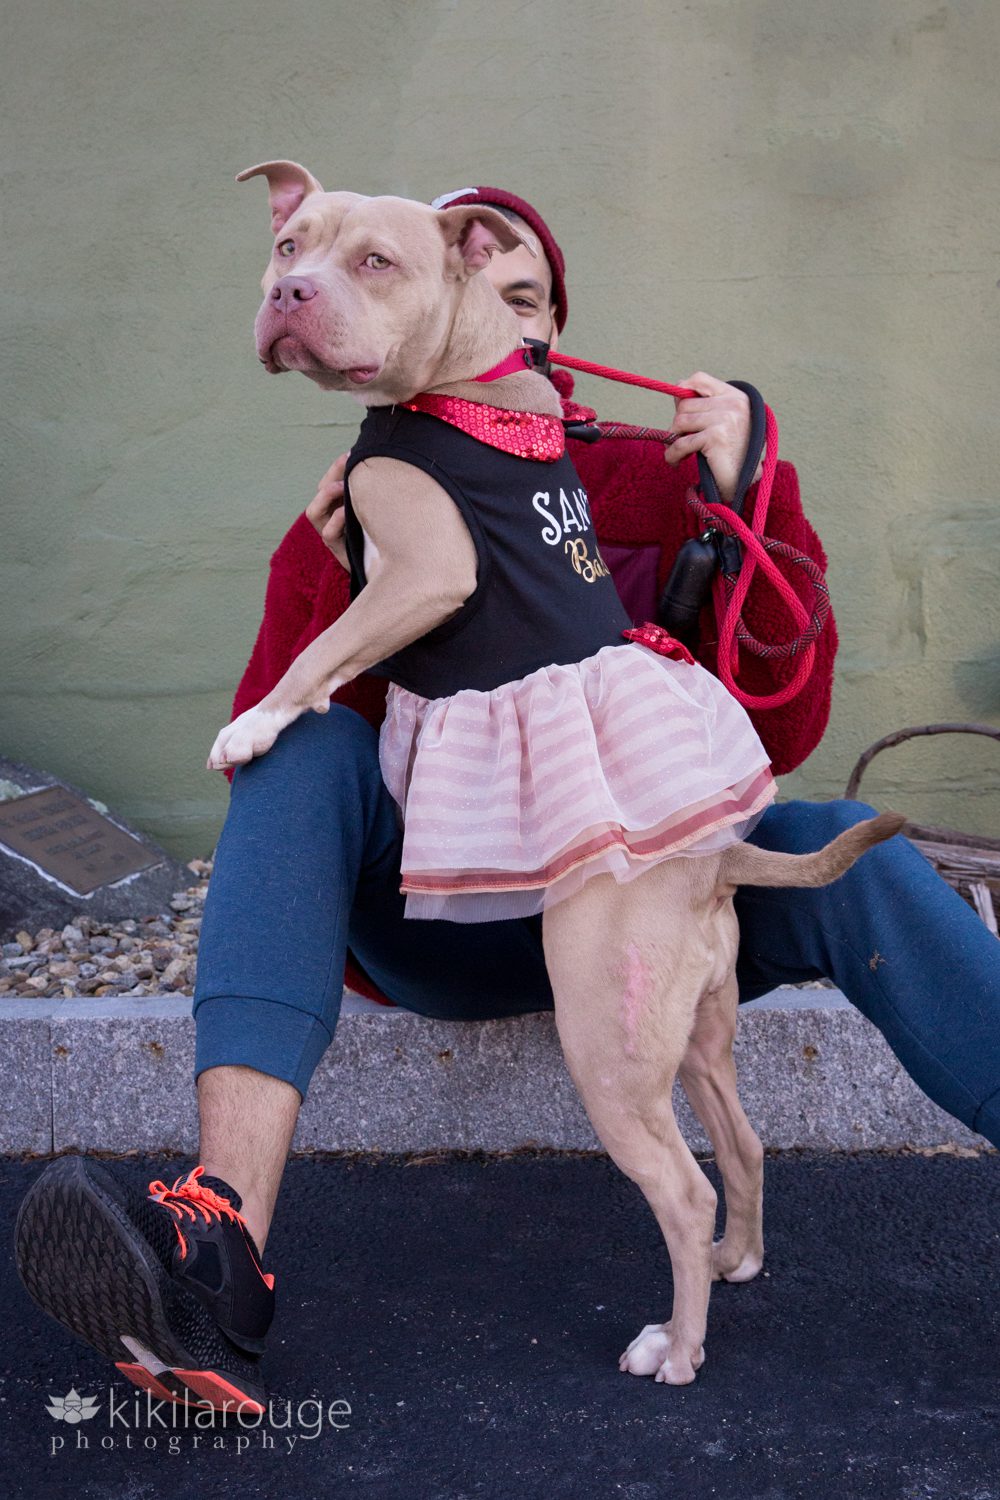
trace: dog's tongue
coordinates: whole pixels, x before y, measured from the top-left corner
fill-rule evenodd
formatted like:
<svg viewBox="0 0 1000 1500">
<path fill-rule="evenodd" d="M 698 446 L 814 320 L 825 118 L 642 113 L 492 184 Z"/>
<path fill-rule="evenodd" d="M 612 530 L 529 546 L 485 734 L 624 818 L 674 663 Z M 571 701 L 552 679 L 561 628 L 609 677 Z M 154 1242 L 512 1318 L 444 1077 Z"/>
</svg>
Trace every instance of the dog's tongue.
<svg viewBox="0 0 1000 1500">
<path fill-rule="evenodd" d="M 351 381 L 358 384 L 365 384 L 374 379 L 378 372 L 378 367 L 357 367 L 346 370 L 345 372 Z"/>
</svg>

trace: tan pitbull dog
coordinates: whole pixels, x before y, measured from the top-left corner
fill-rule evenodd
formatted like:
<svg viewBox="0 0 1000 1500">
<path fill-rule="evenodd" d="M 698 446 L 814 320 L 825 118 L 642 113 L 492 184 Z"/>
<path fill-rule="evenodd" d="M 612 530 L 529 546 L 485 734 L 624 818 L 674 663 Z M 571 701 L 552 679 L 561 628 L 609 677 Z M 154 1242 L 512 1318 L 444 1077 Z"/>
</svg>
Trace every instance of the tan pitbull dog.
<svg viewBox="0 0 1000 1500">
<path fill-rule="evenodd" d="M 739 1103 L 733 1053 L 738 997 L 734 971 L 739 933 L 732 898 L 738 885 L 821 885 L 841 875 L 867 847 L 897 832 L 904 819 L 888 813 L 853 827 L 814 855 L 768 853 L 744 842 L 719 855 L 665 860 L 623 886 L 605 873 L 543 913 L 543 950 L 553 992 L 556 1025 L 567 1066 L 598 1137 L 621 1170 L 642 1189 L 664 1234 L 673 1271 L 672 1318 L 645 1326 L 620 1357 L 620 1369 L 673 1384 L 690 1383 L 702 1363 L 712 1280 L 748 1281 L 762 1269 L 763 1148 Z M 304 167 L 286 160 L 248 168 L 236 178 L 267 177 L 275 245 L 262 282 L 264 300 L 255 322 L 258 354 L 269 373 L 299 370 L 324 389 L 351 392 L 363 405 L 390 404 L 429 390 L 483 402 L 486 393 L 471 377 L 500 361 L 520 344 L 519 320 L 478 273 L 495 250 L 532 243 L 498 212 L 479 205 L 437 209 L 401 198 L 326 191 Z M 358 465 L 351 478 L 351 497 L 364 530 L 367 585 L 339 618 L 302 652 L 270 694 L 219 733 L 208 768 L 244 763 L 268 750 L 283 727 L 310 708 L 326 713 L 333 691 L 456 613 L 476 587 L 476 552 L 453 499 L 423 471 L 381 456 Z M 725 1190 L 725 1237 L 713 1243 L 718 1196 L 679 1132 L 671 1102 L 677 1074 L 712 1143 Z M 555 389 L 541 374 L 526 370 L 490 383 L 489 405 L 562 415 Z"/>
</svg>

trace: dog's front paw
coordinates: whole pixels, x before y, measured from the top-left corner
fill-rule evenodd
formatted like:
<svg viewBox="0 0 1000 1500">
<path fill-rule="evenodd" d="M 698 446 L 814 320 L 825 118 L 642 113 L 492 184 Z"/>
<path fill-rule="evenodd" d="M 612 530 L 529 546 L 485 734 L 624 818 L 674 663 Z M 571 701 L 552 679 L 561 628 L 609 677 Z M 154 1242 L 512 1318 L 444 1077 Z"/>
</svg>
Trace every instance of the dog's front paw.
<svg viewBox="0 0 1000 1500">
<path fill-rule="evenodd" d="M 619 1370 L 639 1375 L 654 1375 L 656 1381 L 678 1385 L 692 1383 L 705 1358 L 703 1345 L 692 1355 L 680 1347 L 671 1330 L 671 1323 L 647 1324 L 627 1347 L 619 1359 Z"/>
<path fill-rule="evenodd" d="M 263 755 L 271 748 L 280 732 L 292 720 L 288 714 L 276 709 L 269 709 L 259 705 L 246 711 L 219 732 L 209 754 L 206 769 L 220 769 L 245 764 L 255 757 Z"/>
</svg>

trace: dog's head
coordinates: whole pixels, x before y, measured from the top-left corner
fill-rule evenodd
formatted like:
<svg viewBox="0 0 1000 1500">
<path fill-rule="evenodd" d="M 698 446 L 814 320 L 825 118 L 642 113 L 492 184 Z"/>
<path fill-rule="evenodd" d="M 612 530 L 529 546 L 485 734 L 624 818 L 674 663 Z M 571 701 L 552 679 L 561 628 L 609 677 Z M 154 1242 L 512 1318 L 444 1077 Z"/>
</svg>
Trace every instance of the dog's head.
<svg viewBox="0 0 1000 1500">
<path fill-rule="evenodd" d="M 261 284 L 265 296 L 254 325 L 259 358 L 270 373 L 299 370 L 325 389 L 351 392 L 367 405 L 404 400 L 429 386 L 447 367 L 450 379 L 471 377 L 483 367 L 476 359 L 477 326 L 487 342 L 510 324 L 509 350 L 520 342 L 518 319 L 480 278 L 486 297 L 477 299 L 476 319 L 457 316 L 491 254 L 524 244 L 536 255 L 535 243 L 493 208 L 471 205 L 439 209 L 406 198 L 326 191 L 308 170 L 295 162 L 280 160 L 260 164 L 238 173 L 237 182 L 259 175 L 267 178 L 274 248 Z M 455 359 L 469 361 L 469 368 L 454 375 Z"/>
</svg>

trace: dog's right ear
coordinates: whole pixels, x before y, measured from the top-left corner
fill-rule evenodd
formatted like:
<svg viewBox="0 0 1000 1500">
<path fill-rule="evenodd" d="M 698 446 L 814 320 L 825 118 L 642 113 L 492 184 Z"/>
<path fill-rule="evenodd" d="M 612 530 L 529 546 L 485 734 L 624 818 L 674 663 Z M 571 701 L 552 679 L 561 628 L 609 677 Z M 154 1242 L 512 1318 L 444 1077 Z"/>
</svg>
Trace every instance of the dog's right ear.
<svg viewBox="0 0 1000 1500">
<path fill-rule="evenodd" d="M 483 205 L 461 205 L 437 210 L 438 223 L 445 241 L 448 254 L 452 256 L 465 278 L 470 277 L 488 264 L 495 250 L 506 252 L 522 244 L 536 258 L 538 253 L 536 239 L 529 233 L 524 233 L 495 208 Z"/>
<path fill-rule="evenodd" d="M 306 168 L 290 160 L 277 160 L 256 165 L 237 174 L 235 181 L 240 182 L 258 175 L 266 175 L 268 183 L 272 233 L 276 234 L 310 193 L 325 191 L 317 180 Z"/>
</svg>

